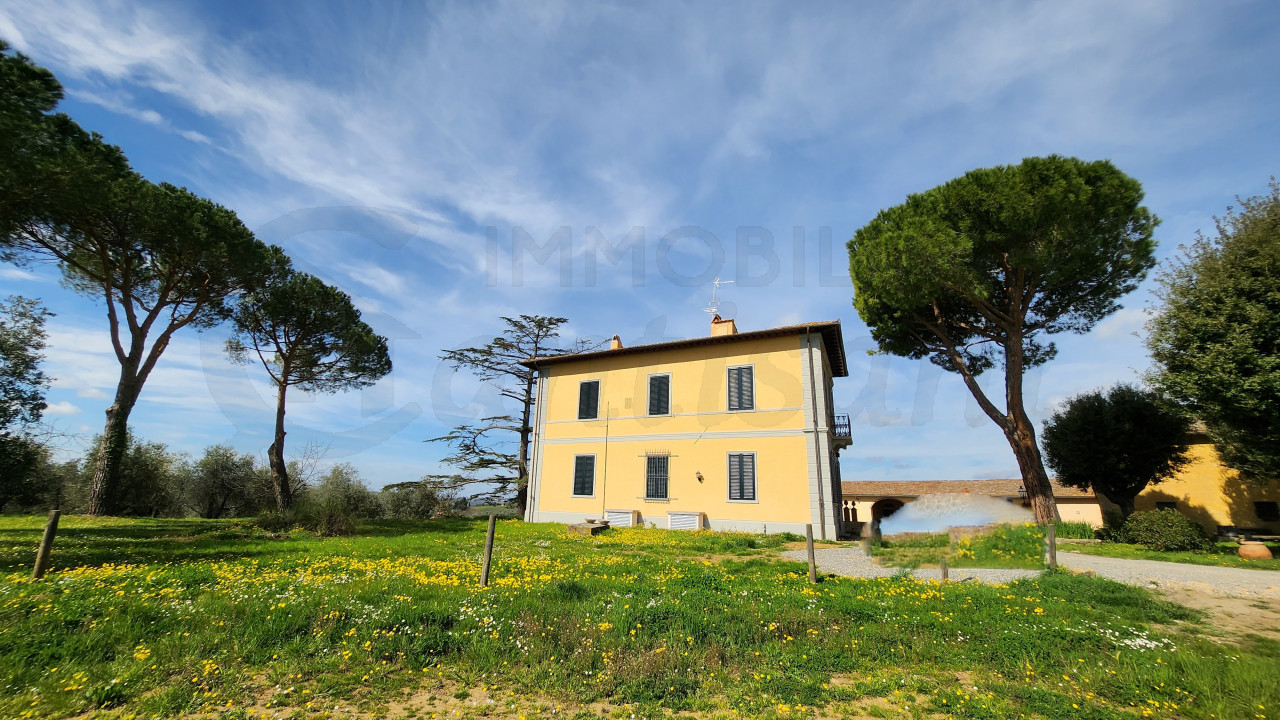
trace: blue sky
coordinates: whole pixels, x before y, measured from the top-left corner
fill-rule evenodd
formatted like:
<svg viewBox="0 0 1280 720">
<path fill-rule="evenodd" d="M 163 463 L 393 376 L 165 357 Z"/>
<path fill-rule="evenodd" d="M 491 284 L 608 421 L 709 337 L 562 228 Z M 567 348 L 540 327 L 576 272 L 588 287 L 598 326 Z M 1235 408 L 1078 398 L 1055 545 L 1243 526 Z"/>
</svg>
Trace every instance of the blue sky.
<svg viewBox="0 0 1280 720">
<path fill-rule="evenodd" d="M 737 281 L 723 289 L 724 309 L 745 330 L 809 320 L 843 319 L 851 367 L 835 391 L 838 408 L 855 415 L 855 445 L 841 459 L 845 479 L 956 479 L 1017 476 L 1016 464 L 998 429 L 979 412 L 958 378 L 923 363 L 877 355 L 852 306 L 844 242 L 880 209 L 972 169 L 1052 153 L 1111 160 L 1143 183 L 1159 216 L 1160 257 L 1168 257 L 1239 195 L 1258 194 L 1280 167 L 1280 6 L 1270 2 L 874 3 L 699 4 L 473 3 L 54 3 L 17 0 L 0 6 L 0 36 L 56 72 L 68 90 L 63 110 L 123 148 L 137 169 L 153 180 L 182 184 L 233 209 L 265 240 L 283 245 L 298 265 L 351 293 L 373 326 L 391 339 L 395 372 L 373 389 L 336 396 L 292 398 L 289 445 L 329 444 L 329 461 L 353 461 L 373 486 L 436 472 L 443 448 L 422 443 L 454 424 L 500 410 L 497 393 L 440 365 L 439 350 L 486 340 L 500 315 L 531 313 L 569 316 L 568 336 L 621 337 L 627 343 L 705 335 L 711 277 Z M 193 454 L 218 441 L 261 454 L 270 441 L 272 398 L 262 369 L 229 364 L 218 331 L 185 334 L 168 349 L 131 419 L 139 434 Z M 102 307 L 61 287 L 52 269 L 2 266 L 0 292 L 39 297 L 54 311 L 47 368 L 56 379 L 48 418 L 70 434 L 65 453 L 77 453 L 101 424 L 117 375 Z M 1028 379 L 1028 402 L 1039 418 L 1073 393 L 1136 378 L 1149 365 L 1140 335 L 1150 282 L 1088 336 L 1061 337 L 1059 358 Z M 554 240 L 560 252 L 524 251 Z"/>
</svg>

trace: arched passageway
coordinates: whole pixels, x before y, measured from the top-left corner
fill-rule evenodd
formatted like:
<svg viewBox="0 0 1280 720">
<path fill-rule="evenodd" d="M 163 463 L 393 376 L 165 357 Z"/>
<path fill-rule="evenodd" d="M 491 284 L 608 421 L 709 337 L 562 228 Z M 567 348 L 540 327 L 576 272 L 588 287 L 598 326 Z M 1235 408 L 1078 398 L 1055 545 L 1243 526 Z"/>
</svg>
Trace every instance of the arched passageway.
<svg viewBox="0 0 1280 720">
<path fill-rule="evenodd" d="M 902 501 L 895 498 L 885 498 L 875 502 L 872 506 L 871 528 L 873 537 L 879 537 L 881 534 L 880 524 L 883 519 L 892 515 L 902 508 L 904 504 Z"/>
</svg>

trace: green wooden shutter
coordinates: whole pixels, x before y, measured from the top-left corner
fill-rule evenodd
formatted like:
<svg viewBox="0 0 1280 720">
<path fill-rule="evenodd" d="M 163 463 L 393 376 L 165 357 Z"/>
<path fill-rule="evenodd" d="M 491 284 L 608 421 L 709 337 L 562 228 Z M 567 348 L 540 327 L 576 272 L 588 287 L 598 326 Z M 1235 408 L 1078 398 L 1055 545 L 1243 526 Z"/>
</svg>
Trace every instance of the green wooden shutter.
<svg viewBox="0 0 1280 720">
<path fill-rule="evenodd" d="M 728 410 L 749 410 L 754 408 L 753 377 L 753 369 L 749 367 L 737 367 L 728 369 Z"/>
<path fill-rule="evenodd" d="M 573 490 L 573 495 L 586 496 L 594 495 L 595 455 L 576 455 L 575 460 L 575 468 Z"/>
<path fill-rule="evenodd" d="M 586 381 L 580 383 L 580 394 L 578 414 L 578 419 L 596 419 L 598 415 L 599 385 L 599 381 Z"/>
<path fill-rule="evenodd" d="M 753 368 L 749 367 L 739 368 L 740 390 L 740 409 L 745 410 L 749 410 L 754 408 L 753 376 Z"/>
<path fill-rule="evenodd" d="M 741 454 L 730 454 L 728 466 L 729 496 L 729 500 L 742 500 L 742 491 Z"/>
<path fill-rule="evenodd" d="M 755 458 L 753 453 L 734 453 L 729 455 L 729 499 L 751 501 L 756 500 L 756 487 L 754 462 Z"/>
<path fill-rule="evenodd" d="M 667 415 L 670 411 L 670 375 L 654 375 L 649 377 L 649 394 L 648 415 Z"/>
</svg>

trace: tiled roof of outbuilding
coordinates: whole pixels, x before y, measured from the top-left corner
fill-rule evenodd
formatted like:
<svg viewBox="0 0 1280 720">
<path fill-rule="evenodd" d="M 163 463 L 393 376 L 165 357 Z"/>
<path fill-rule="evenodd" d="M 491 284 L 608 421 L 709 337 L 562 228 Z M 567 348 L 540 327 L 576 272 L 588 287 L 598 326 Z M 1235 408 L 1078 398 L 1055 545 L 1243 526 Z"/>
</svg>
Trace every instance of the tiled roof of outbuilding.
<svg viewBox="0 0 1280 720">
<path fill-rule="evenodd" d="M 1020 496 L 1018 491 L 1023 484 L 1021 479 L 984 479 L 980 480 L 914 481 L 842 481 L 842 493 L 845 498 L 860 497 L 918 497 L 924 495 L 950 493 L 966 493 L 1006 498 Z M 1064 486 L 1051 479 L 1055 498 L 1070 498 L 1091 499 L 1096 497 L 1093 492 Z"/>
</svg>

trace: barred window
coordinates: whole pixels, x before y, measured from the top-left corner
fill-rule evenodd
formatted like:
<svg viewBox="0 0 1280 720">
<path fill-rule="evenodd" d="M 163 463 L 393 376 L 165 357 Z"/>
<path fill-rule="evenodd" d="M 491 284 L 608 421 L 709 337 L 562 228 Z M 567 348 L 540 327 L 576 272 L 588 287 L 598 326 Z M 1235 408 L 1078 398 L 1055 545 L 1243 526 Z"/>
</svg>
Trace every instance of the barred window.
<svg viewBox="0 0 1280 720">
<path fill-rule="evenodd" d="M 729 493 L 729 500 L 752 501 L 757 499 L 756 492 L 755 453 L 730 453 L 728 457 L 729 461 L 728 471 Z"/>
<path fill-rule="evenodd" d="M 753 369 L 750 365 L 740 367 L 732 367 L 728 369 L 728 410 L 750 410 L 754 408 L 753 377 Z"/>
<path fill-rule="evenodd" d="M 646 459 L 646 499 L 669 499 L 668 488 L 669 456 L 665 455 L 648 455 Z"/>
<path fill-rule="evenodd" d="M 595 455 L 575 455 L 573 490 L 573 496 L 590 496 L 594 494 Z"/>
</svg>

